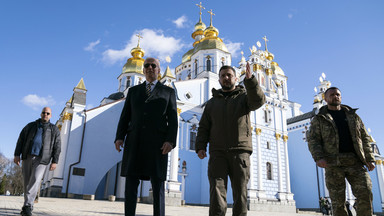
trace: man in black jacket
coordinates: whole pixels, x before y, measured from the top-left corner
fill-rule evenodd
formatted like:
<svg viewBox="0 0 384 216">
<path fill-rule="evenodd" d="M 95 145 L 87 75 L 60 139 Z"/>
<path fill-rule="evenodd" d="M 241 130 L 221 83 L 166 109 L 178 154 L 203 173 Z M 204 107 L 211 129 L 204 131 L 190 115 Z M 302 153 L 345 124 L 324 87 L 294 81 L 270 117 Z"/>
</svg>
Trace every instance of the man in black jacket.
<svg viewBox="0 0 384 216">
<path fill-rule="evenodd" d="M 137 191 L 140 179 L 145 180 L 151 180 L 153 194 L 154 216 L 165 216 L 164 184 L 167 172 L 168 153 L 176 146 L 176 140 L 178 125 L 177 120 L 176 97 L 174 89 L 162 84 L 157 80 L 160 70 L 160 64 L 158 60 L 153 58 L 147 58 L 144 63 L 144 67 L 143 71 L 147 81 L 129 89 L 117 128 L 115 143 L 116 150 L 120 152 L 125 138 L 124 152 L 122 162 L 121 175 L 126 177 L 125 196 L 125 216 L 134 216 L 136 207 L 137 197 Z"/>
<path fill-rule="evenodd" d="M 21 132 L 18 139 L 14 154 L 14 163 L 20 166 L 20 161 L 22 158 L 22 170 L 24 181 L 24 206 L 23 204 L 21 215 L 30 216 L 32 213 L 34 201 L 45 170 L 49 163 L 52 161 L 50 168 L 51 171 L 55 169 L 58 162 L 61 149 L 60 131 L 55 125 L 50 123 L 50 119 L 52 114 L 50 107 L 44 107 L 41 114 L 41 118 L 26 125 Z"/>
</svg>

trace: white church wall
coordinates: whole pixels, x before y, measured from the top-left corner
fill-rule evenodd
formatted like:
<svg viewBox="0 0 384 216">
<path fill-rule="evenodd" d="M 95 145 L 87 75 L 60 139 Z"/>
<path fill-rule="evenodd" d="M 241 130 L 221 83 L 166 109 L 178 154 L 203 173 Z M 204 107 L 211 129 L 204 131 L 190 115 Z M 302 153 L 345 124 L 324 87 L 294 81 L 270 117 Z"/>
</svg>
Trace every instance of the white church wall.
<svg viewBox="0 0 384 216">
<path fill-rule="evenodd" d="M 74 168 L 85 168 L 85 176 L 80 176 L 72 175 L 72 170 L 69 185 L 68 193 L 81 194 L 94 194 L 98 185 L 105 174 L 121 160 L 122 156 L 122 152 L 117 152 L 114 147 L 113 143 L 115 138 L 116 129 L 122 108 L 125 101 L 123 100 L 88 111 L 87 112 L 87 120 L 85 129 L 82 154 L 80 163 L 74 165 Z M 78 160 L 79 152 L 73 156 Z M 77 140 L 81 142 L 81 137 L 77 137 Z M 65 179 L 65 184 L 68 179 Z M 72 164 L 73 162 L 66 164 Z"/>
</svg>

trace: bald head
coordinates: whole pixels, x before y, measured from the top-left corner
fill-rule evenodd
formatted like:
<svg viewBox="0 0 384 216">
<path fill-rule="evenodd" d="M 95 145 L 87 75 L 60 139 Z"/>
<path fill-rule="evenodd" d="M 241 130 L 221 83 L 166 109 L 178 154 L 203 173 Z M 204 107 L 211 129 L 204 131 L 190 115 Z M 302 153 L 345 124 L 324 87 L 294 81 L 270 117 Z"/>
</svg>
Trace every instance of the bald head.
<svg viewBox="0 0 384 216">
<path fill-rule="evenodd" d="M 50 119 L 52 115 L 51 110 L 51 108 L 49 107 L 45 107 L 42 109 L 41 116 L 41 121 L 45 123 L 48 122 L 49 122 Z"/>
</svg>

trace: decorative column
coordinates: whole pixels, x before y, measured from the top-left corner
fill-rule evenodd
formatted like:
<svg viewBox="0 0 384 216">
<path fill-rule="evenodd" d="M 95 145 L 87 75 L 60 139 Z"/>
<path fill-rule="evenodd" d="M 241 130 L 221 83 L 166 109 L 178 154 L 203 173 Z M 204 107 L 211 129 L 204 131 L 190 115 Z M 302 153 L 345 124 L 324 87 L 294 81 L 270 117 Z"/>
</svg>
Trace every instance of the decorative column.
<svg viewBox="0 0 384 216">
<path fill-rule="evenodd" d="M 286 197 L 289 202 L 294 201 L 293 198 L 293 194 L 291 192 L 290 175 L 288 152 L 288 147 L 287 145 L 288 137 L 287 135 L 283 135 L 283 138 L 285 150 L 285 160 L 286 168 L 285 166 L 286 176 L 286 181 L 287 193 Z"/>
<path fill-rule="evenodd" d="M 258 181 L 258 198 L 261 199 L 265 199 L 266 197 L 263 185 L 262 165 L 261 142 L 261 134 L 262 130 L 260 128 L 256 128 L 257 146 L 257 159 L 258 177 L 257 175 Z"/>
<path fill-rule="evenodd" d="M 178 132 L 176 139 L 176 147 L 171 151 L 170 160 L 169 178 L 167 182 L 167 192 L 165 195 L 166 199 L 165 200 L 166 205 L 176 206 L 180 206 L 181 204 L 181 194 L 180 187 L 181 183 L 178 182 L 178 170 L 179 148 L 179 134 Z M 179 121 L 181 110 L 182 109 L 177 108 L 178 116 L 178 120 L 177 124 L 179 128 Z"/>
<path fill-rule="evenodd" d="M 248 190 L 248 209 L 251 210 L 257 210 L 259 211 L 264 207 L 259 204 L 267 203 L 266 196 L 263 186 L 262 164 L 261 143 L 261 134 L 262 130 L 260 128 L 256 128 L 255 130 L 256 134 L 257 154 L 257 164 L 255 165 L 251 161 L 251 173 L 252 175 L 250 179 L 252 181 Z M 257 176 L 253 175 L 253 166 L 257 166 Z M 255 188 L 254 183 L 254 178 L 257 178 L 257 188 Z"/>
<path fill-rule="evenodd" d="M 384 170 L 383 161 L 379 159 L 376 159 L 376 167 L 375 169 L 377 173 L 379 185 L 380 196 L 382 201 L 381 205 L 383 210 L 384 208 L 384 176 Z"/>
<path fill-rule="evenodd" d="M 277 133 L 275 133 L 276 142 L 277 146 L 277 157 L 278 175 L 278 193 L 277 198 L 281 200 L 281 201 L 286 200 L 286 197 L 284 192 L 283 191 L 283 186 L 282 169 L 282 165 L 281 150 L 280 143 L 279 141 L 281 137 L 281 134 Z"/>
</svg>

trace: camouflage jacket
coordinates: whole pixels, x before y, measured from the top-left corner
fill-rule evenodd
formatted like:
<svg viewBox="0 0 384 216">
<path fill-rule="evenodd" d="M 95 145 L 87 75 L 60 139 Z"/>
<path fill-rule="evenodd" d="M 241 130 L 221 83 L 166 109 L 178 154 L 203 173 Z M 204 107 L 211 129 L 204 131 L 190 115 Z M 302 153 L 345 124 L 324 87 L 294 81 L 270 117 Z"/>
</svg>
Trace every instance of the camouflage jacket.
<svg viewBox="0 0 384 216">
<path fill-rule="evenodd" d="M 337 127 L 332 117 L 327 110 L 327 106 L 323 106 L 318 113 L 313 119 L 309 130 L 307 133 L 308 146 L 314 160 L 325 159 L 328 163 L 333 161 L 338 158 L 339 150 L 339 136 Z M 358 157 L 364 165 L 365 164 L 375 161 L 370 143 L 370 138 L 361 119 L 356 113 L 357 110 L 345 105 L 341 105 L 343 111 L 345 111 L 355 151 Z"/>
</svg>

